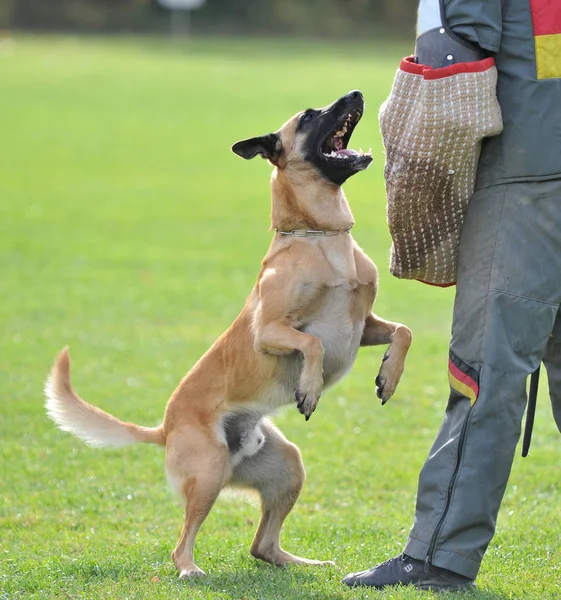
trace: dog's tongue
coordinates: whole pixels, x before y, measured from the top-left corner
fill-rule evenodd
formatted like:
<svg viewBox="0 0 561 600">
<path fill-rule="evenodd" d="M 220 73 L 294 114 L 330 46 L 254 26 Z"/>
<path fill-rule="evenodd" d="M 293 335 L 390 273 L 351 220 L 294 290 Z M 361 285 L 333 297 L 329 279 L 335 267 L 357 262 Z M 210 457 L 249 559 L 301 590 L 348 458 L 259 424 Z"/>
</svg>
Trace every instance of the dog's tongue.
<svg viewBox="0 0 561 600">
<path fill-rule="evenodd" d="M 339 149 L 338 151 L 337 149 L 337 154 L 348 156 L 357 156 L 358 154 L 358 152 L 352 149 Z"/>
<path fill-rule="evenodd" d="M 340 152 L 343 147 L 343 140 L 340 138 L 338 137 L 334 139 L 334 148 L 336 152 Z"/>
</svg>

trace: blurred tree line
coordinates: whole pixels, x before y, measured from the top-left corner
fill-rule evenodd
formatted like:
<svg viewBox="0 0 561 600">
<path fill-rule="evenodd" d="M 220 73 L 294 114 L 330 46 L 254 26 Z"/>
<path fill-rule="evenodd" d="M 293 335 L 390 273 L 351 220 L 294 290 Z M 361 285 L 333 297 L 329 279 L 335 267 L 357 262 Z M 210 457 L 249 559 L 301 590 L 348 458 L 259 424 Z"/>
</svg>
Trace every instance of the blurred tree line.
<svg viewBox="0 0 561 600">
<path fill-rule="evenodd" d="M 193 32 L 201 33 L 245 35 L 249 34 L 304 35 L 343 37 L 366 35 L 372 36 L 373 32 L 383 32 L 390 35 L 413 32 L 418 0 L 206 0 L 205 4 L 191 15 Z M 0 0 L 0 29 L 56 30 L 159 33 L 167 31 L 169 14 L 156 0 Z"/>
</svg>

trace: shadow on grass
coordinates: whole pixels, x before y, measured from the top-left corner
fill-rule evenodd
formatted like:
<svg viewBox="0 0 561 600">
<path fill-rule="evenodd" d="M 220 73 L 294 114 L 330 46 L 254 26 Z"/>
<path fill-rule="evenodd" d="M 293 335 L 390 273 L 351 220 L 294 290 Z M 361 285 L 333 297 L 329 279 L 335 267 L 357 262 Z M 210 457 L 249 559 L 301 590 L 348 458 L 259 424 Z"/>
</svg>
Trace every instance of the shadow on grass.
<svg viewBox="0 0 561 600">
<path fill-rule="evenodd" d="M 259 600 L 277 600 L 281 598 L 294 599 L 315 598 L 329 600 L 344 600 L 347 596 L 342 588 L 339 593 L 325 588 L 332 587 L 332 578 L 336 568 L 329 567 L 316 569 L 303 567 L 295 567 L 279 568 L 268 565 L 257 564 L 249 568 L 235 571 L 225 571 L 210 575 L 206 578 L 177 582 L 191 589 L 196 589 L 209 593 L 215 593 L 222 598 L 230 598 L 234 600 L 259 598 Z"/>
<path fill-rule="evenodd" d="M 225 569 L 202 578 L 179 580 L 175 569 L 167 560 L 151 563 L 148 568 L 139 569 L 138 564 L 109 561 L 100 562 L 57 561 L 66 578 L 71 578 L 86 584 L 111 582 L 115 584 L 126 582 L 140 584 L 147 584 L 155 571 L 159 574 L 158 581 L 162 588 L 153 590 L 162 593 L 169 592 L 181 594 L 201 592 L 206 596 L 216 594 L 217 598 L 232 600 L 267 600 L 294 599 L 349 600 L 373 598 L 412 598 L 470 600 L 508 600 L 511 596 L 482 589 L 451 593 L 444 592 L 438 593 L 420 592 L 408 587 L 396 588 L 389 590 L 374 590 L 367 588 L 349 588 L 340 583 L 344 574 L 336 567 L 315 568 L 297 567 L 279 568 L 259 563 L 243 568 L 238 567 L 235 571 Z M 26 591 L 36 591 L 34 585 Z"/>
<path fill-rule="evenodd" d="M 280 569 L 266 565 L 257 565 L 253 568 L 232 572 L 224 572 L 206 577 L 184 581 L 177 581 L 177 586 L 209 593 L 216 593 L 218 597 L 234 600 L 247 599 L 271 600 L 292 599 L 352 600 L 359 598 L 387 598 L 390 592 L 392 598 L 400 598 L 402 592 L 406 598 L 436 598 L 443 600 L 447 598 L 458 600 L 509 600 L 510 596 L 486 590 L 469 590 L 462 592 L 421 592 L 408 587 L 395 588 L 391 590 L 374 590 L 367 588 L 349 588 L 340 583 L 343 576 L 336 567 L 323 569 L 294 568 Z M 334 590 L 333 585 L 339 588 Z"/>
<path fill-rule="evenodd" d="M 166 558 L 161 562 L 157 560 L 140 568 L 136 558 L 129 561 L 115 560 L 60 560 L 50 561 L 49 571 L 62 576 L 66 582 L 72 581 L 76 584 L 109 586 L 120 586 L 128 583 L 134 588 L 139 585 L 153 585 L 152 592 L 148 597 L 162 597 L 170 593 L 188 597 L 198 597 L 197 592 L 223 599 L 239 600 L 243 599 L 254 600 L 305 599 L 344 600 L 347 596 L 342 588 L 337 594 L 327 588 L 333 586 L 333 578 L 338 582 L 341 578 L 336 568 L 328 567 L 319 569 L 300 567 L 279 568 L 264 564 L 255 564 L 247 568 L 238 566 L 235 571 L 225 566 L 222 571 L 212 573 L 205 577 L 179 580 L 175 568 Z M 27 586 L 26 591 L 36 591 L 36 586 Z"/>
<path fill-rule="evenodd" d="M 512 596 L 507 596 L 503 594 L 490 591 L 480 590 L 472 590 L 474 591 L 438 593 L 438 598 L 443 600 L 446 598 L 450 599 L 480 600 L 508 600 L 512 598 Z"/>
</svg>

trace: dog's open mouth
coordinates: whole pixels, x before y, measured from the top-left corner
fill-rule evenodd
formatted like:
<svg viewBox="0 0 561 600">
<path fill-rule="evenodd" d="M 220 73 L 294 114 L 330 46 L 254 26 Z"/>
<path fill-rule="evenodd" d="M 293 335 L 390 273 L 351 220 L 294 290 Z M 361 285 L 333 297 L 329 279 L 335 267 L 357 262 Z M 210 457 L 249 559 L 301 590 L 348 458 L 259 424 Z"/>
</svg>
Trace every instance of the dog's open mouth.
<svg viewBox="0 0 561 600">
<path fill-rule="evenodd" d="M 365 156 L 372 157 L 372 151 L 365 152 L 361 149 L 355 150 L 347 147 L 351 136 L 362 115 L 361 111 L 357 109 L 350 112 L 342 118 L 334 129 L 330 132 L 321 145 L 321 153 L 325 159 L 329 159 L 350 160 L 360 158 Z"/>
</svg>

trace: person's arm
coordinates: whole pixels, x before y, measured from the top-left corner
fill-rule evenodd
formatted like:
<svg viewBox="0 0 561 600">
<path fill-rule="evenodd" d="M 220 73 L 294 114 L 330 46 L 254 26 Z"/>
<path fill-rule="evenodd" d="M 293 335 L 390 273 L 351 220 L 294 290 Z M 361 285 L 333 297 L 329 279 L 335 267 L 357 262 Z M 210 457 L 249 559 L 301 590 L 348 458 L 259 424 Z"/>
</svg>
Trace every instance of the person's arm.
<svg viewBox="0 0 561 600">
<path fill-rule="evenodd" d="M 444 67 L 461 62 L 471 62 L 484 59 L 488 54 L 499 51 L 502 28 L 502 4 L 505 0 L 420 0 L 419 5 L 415 53 L 418 63 L 436 68 Z"/>
</svg>

